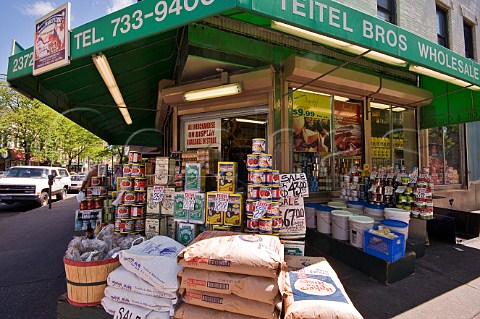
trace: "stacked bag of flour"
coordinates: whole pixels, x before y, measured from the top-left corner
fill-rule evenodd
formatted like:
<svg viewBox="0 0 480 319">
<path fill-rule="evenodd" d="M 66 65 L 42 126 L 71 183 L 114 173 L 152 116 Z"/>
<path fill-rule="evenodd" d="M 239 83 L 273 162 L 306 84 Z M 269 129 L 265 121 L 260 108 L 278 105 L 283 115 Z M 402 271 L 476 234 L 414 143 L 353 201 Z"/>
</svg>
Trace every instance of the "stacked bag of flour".
<svg viewBox="0 0 480 319">
<path fill-rule="evenodd" d="M 176 264 L 176 256 L 185 247 L 167 236 L 156 236 L 128 250 L 120 251 L 119 260 L 122 266 L 110 273 L 107 280 L 108 285 L 105 291 L 105 296 L 102 300 L 103 307 L 110 315 L 118 314 L 122 317 L 134 314 L 133 318 L 137 317 L 149 319 L 168 319 L 173 316 L 174 308 L 178 301 L 177 296 L 178 285 L 177 274 L 182 268 Z"/>
<path fill-rule="evenodd" d="M 184 302 L 175 313 L 175 318 L 202 319 L 240 319 L 255 318 L 278 319 L 281 308 L 281 297 L 278 285 L 278 278 L 281 271 L 284 266 L 283 247 L 278 237 L 263 235 L 251 235 L 219 231 L 206 231 L 197 237 L 191 244 L 181 251 L 178 257 L 178 264 L 184 268 L 179 272 L 180 282 L 180 291 Z"/>
<path fill-rule="evenodd" d="M 335 272 L 328 262 L 324 258 L 318 257 L 285 256 L 285 260 L 289 271 L 283 273 L 279 281 L 284 294 L 285 319 L 312 319 L 323 318 L 362 319 L 361 315 L 354 306 L 346 293 L 344 288 Z"/>
</svg>

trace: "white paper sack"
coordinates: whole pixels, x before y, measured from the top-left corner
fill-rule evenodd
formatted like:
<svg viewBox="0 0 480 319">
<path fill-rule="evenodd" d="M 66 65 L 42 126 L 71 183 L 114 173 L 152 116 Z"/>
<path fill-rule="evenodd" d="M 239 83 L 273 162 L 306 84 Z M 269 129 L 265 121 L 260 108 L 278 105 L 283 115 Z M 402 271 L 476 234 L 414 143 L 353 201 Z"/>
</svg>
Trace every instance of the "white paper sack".
<svg viewBox="0 0 480 319">
<path fill-rule="evenodd" d="M 345 319 L 361 319 L 361 315 L 354 306 L 346 293 L 344 288 L 333 269 L 325 259 L 321 258 L 317 258 L 319 261 L 297 271 L 291 271 L 284 274 L 284 293 L 285 319 L 315 319 L 319 318 L 332 319 L 340 318 Z"/>
<path fill-rule="evenodd" d="M 173 299 L 177 297 L 177 294 L 175 293 L 160 291 L 150 284 L 137 276 L 133 273 L 129 271 L 122 266 L 121 266 L 112 272 L 108 275 L 107 282 L 108 286 L 129 291 L 140 294 L 162 298 L 166 298 Z"/>
<path fill-rule="evenodd" d="M 171 310 L 176 303 L 177 299 L 160 298 L 144 295 L 143 295 L 107 286 L 105 290 L 105 296 L 109 298 L 114 301 L 127 304 L 132 305 L 140 306 L 148 309 L 156 311 L 167 312 Z"/>
<path fill-rule="evenodd" d="M 104 309 L 108 314 L 113 315 L 121 308 L 123 309 L 122 313 L 127 314 L 127 312 L 136 314 L 142 316 L 146 319 L 170 319 L 170 312 L 163 312 L 153 311 L 149 309 L 137 306 L 124 304 L 114 301 L 107 297 L 104 297 L 101 302 Z"/>
<path fill-rule="evenodd" d="M 176 264 L 176 256 L 185 246 L 168 237 L 162 236 L 156 236 L 139 245 L 135 246 L 128 250 L 121 251 L 119 257 L 120 263 L 128 270 L 155 287 L 157 289 L 169 293 L 175 293 L 178 287 L 177 274 L 182 268 Z"/>
</svg>

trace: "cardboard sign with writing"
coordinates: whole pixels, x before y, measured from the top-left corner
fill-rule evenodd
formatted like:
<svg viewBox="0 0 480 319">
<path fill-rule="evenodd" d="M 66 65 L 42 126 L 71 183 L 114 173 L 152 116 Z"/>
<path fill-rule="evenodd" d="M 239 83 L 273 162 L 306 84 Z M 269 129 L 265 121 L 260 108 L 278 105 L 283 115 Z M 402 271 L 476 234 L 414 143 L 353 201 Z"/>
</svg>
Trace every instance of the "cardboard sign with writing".
<svg viewBox="0 0 480 319">
<path fill-rule="evenodd" d="M 227 211 L 228 207 L 228 203 L 229 195 L 225 193 L 217 193 L 215 197 L 215 205 L 214 210 L 222 212 Z"/>
<path fill-rule="evenodd" d="M 184 193 L 184 198 L 183 209 L 186 210 L 192 210 L 194 209 L 195 199 L 195 193 L 187 192 Z"/>
<path fill-rule="evenodd" d="M 306 233 L 306 223 L 304 203 L 303 197 L 288 197 L 280 199 L 280 213 L 283 219 L 284 225 L 280 232 L 280 238 L 285 239 L 301 239 L 305 237 Z"/>
<path fill-rule="evenodd" d="M 297 174 L 280 174 L 281 196 L 285 198 L 288 197 L 308 197 L 309 195 L 308 183 L 307 178 L 305 173 L 301 173 Z"/>
<path fill-rule="evenodd" d="M 158 203 L 162 202 L 164 197 L 165 189 L 165 187 L 163 186 L 155 185 L 153 189 L 153 202 Z"/>
</svg>

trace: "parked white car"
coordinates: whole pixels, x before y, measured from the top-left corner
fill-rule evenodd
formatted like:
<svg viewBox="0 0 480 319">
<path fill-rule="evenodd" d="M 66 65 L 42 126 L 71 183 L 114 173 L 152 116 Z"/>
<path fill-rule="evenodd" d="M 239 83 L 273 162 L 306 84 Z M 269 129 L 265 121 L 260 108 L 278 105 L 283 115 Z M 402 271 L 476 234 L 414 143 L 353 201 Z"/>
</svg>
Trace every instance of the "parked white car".
<svg viewBox="0 0 480 319">
<path fill-rule="evenodd" d="M 71 182 L 70 175 L 65 168 L 57 167 L 33 166 L 16 166 L 10 168 L 7 172 L 4 177 L 0 179 L 0 201 L 9 204 L 17 202 L 37 202 L 40 206 L 44 206 L 48 204 L 48 189 L 49 191 L 48 178 L 49 174 L 53 176 L 52 192 L 52 196 L 55 195 L 58 200 L 64 199 L 68 190 L 71 186 Z"/>
<path fill-rule="evenodd" d="M 84 180 L 85 180 L 86 176 L 87 175 L 74 174 L 70 176 L 71 178 L 71 185 L 69 189 L 71 191 L 78 191 L 80 190 Z"/>
</svg>

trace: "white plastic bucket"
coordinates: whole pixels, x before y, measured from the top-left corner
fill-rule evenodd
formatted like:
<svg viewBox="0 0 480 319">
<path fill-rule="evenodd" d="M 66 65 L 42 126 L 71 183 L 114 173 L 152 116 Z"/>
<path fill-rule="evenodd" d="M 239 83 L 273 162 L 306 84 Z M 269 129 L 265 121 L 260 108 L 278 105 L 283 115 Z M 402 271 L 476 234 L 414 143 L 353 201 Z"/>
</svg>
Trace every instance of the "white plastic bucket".
<svg viewBox="0 0 480 319">
<path fill-rule="evenodd" d="M 323 207 L 317 208 L 316 212 L 317 218 L 317 231 L 324 234 L 330 234 L 332 233 L 331 220 L 331 213 L 332 209 L 330 207 L 327 206 Z"/>
<path fill-rule="evenodd" d="M 369 216 L 375 219 L 384 219 L 384 208 L 386 208 L 382 205 L 379 205 L 367 204 L 364 209 L 364 214 Z"/>
<path fill-rule="evenodd" d="M 386 220 L 382 220 L 380 223 L 381 225 L 387 228 L 391 231 L 399 233 L 404 234 L 405 238 L 405 243 L 408 237 L 408 230 L 409 224 L 405 222 L 397 220 L 393 220 L 387 219 Z"/>
<path fill-rule="evenodd" d="M 339 240 L 345 240 L 343 241 L 349 240 L 349 223 L 348 218 L 354 215 L 350 212 L 343 210 L 334 210 L 331 212 L 332 226 L 332 237 Z"/>
<path fill-rule="evenodd" d="M 347 204 L 343 202 L 339 202 L 331 201 L 332 202 L 328 202 L 327 205 L 331 207 L 336 209 L 340 209 L 347 208 Z"/>
<path fill-rule="evenodd" d="M 365 206 L 363 202 L 359 201 L 348 201 L 347 203 L 347 207 L 349 208 L 353 208 L 358 209 L 363 211 Z"/>
<path fill-rule="evenodd" d="M 315 229 L 317 227 L 316 216 L 316 209 L 313 207 L 305 206 L 306 223 L 306 227 Z"/>
<path fill-rule="evenodd" d="M 405 222 L 409 225 L 410 215 L 410 211 L 405 210 L 396 208 L 385 208 L 384 213 L 384 218 L 386 219 L 397 220 Z"/>
<path fill-rule="evenodd" d="M 373 228 L 374 224 L 374 219 L 370 217 L 366 216 L 349 216 L 350 238 L 350 244 L 356 247 L 363 248 L 364 246 L 364 231 Z"/>
<path fill-rule="evenodd" d="M 346 208 L 341 209 L 347 211 L 348 211 L 355 215 L 362 215 L 363 213 L 363 209 L 361 209 L 348 207 Z"/>
</svg>

